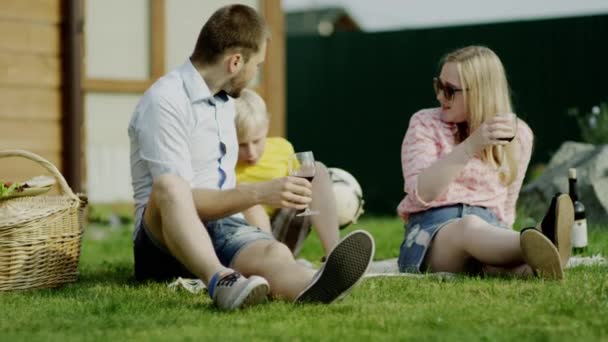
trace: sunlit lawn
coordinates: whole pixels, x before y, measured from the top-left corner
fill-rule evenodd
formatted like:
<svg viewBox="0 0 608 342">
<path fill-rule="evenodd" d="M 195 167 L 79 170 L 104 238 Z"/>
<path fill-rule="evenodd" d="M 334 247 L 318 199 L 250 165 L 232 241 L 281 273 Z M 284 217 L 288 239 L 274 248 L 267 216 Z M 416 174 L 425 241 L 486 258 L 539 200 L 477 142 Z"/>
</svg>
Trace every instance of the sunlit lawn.
<svg viewBox="0 0 608 342">
<path fill-rule="evenodd" d="M 400 277 L 367 279 L 343 301 L 330 305 L 295 305 L 279 300 L 242 311 L 225 313 L 215 310 L 206 294 L 194 295 L 184 291 L 172 291 L 164 284 L 137 284 L 133 282 L 131 231 L 126 227 L 90 226 L 84 238 L 80 268 L 81 279 L 76 283 L 56 289 L 0 294 L 0 341 L 98 340 L 102 341 L 143 340 L 289 340 L 298 341 L 333 340 L 348 341 L 371 340 L 579 340 L 608 340 L 608 266 L 581 267 L 567 270 L 567 279 L 561 282 L 547 282 L 540 280 L 483 279 L 474 277 L 460 277 L 454 280 Z M 356 226 L 366 228 L 374 235 L 377 245 L 376 260 L 396 257 L 403 233 L 401 220 L 392 218 L 365 218 Z M 608 227 L 593 227 L 590 233 L 590 253 L 608 255 Z M 307 242 L 301 256 L 316 262 L 322 256 L 318 240 L 313 236 Z"/>
</svg>

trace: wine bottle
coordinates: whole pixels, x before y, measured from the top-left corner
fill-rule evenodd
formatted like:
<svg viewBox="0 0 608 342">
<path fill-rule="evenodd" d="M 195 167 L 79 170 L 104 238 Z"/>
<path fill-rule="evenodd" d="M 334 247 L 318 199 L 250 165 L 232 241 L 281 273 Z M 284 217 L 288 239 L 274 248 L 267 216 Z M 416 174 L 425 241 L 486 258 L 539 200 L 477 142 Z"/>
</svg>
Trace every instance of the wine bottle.
<svg viewBox="0 0 608 342">
<path fill-rule="evenodd" d="M 569 195 L 572 200 L 574 208 L 574 222 L 571 239 L 573 251 L 574 254 L 579 254 L 585 252 L 588 244 L 586 214 L 585 207 L 579 198 L 577 188 L 577 177 L 575 168 L 571 168 L 568 170 L 569 180 Z"/>
</svg>

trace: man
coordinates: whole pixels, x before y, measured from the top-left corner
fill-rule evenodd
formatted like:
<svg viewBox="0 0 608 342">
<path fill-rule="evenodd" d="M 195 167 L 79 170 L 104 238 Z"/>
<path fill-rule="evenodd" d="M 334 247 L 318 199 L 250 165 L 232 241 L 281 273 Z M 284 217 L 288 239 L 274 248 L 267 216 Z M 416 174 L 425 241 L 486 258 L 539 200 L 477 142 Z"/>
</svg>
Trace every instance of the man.
<svg viewBox="0 0 608 342">
<path fill-rule="evenodd" d="M 264 20 L 252 8 L 242 5 L 230 5 L 217 10 L 202 28 L 193 53 L 188 61 L 153 84 L 137 105 L 129 126 L 132 180 L 136 205 L 136 229 L 134 235 L 135 276 L 139 280 L 162 280 L 180 276 L 201 278 L 207 285 L 213 302 L 221 309 L 233 309 L 263 302 L 271 288 L 273 294 L 299 302 L 331 302 L 347 292 L 364 274 L 373 256 L 374 244 L 370 235 L 363 231 L 353 232 L 336 245 L 317 274 L 295 262 L 288 248 L 260 229 L 247 225 L 240 212 L 255 205 L 262 204 L 277 207 L 304 209 L 311 200 L 311 184 L 307 180 L 294 177 L 285 177 L 262 183 L 236 185 L 234 169 L 237 161 L 238 147 L 234 123 L 234 102 L 230 97 L 237 97 L 254 76 L 258 67 L 263 63 L 269 34 Z"/>
</svg>

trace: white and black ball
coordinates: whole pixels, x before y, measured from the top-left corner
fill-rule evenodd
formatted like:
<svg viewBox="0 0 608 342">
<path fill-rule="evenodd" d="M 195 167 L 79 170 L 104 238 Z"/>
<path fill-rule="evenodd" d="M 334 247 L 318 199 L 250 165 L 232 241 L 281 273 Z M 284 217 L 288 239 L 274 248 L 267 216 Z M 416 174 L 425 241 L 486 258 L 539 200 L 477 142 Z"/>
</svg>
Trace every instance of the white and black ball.
<svg viewBox="0 0 608 342">
<path fill-rule="evenodd" d="M 341 230 L 351 224 L 356 223 L 358 219 L 364 211 L 363 208 L 364 203 L 362 190 L 361 187 L 355 178 L 348 172 L 339 168 L 327 168 L 332 182 L 333 191 L 335 195 L 338 217 Z"/>
</svg>

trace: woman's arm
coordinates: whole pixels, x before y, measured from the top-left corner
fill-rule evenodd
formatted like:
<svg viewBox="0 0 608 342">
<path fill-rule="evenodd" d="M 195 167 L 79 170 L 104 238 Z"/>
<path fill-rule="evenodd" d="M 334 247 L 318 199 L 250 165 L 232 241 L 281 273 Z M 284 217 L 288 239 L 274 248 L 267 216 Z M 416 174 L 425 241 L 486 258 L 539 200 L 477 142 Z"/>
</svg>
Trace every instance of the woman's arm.
<svg viewBox="0 0 608 342">
<path fill-rule="evenodd" d="M 453 148 L 451 152 L 435 162 L 429 167 L 421 172 L 418 177 L 417 190 L 419 198 L 425 202 L 430 202 L 437 198 L 446 191 L 448 187 L 461 172 L 472 156 L 467 153 L 465 144 L 461 143 Z"/>
<path fill-rule="evenodd" d="M 486 121 L 466 139 L 461 143 L 454 147 L 451 152 L 438 159 L 428 167 L 420 171 L 416 184 L 416 192 L 419 200 L 426 203 L 433 201 L 446 191 L 448 187 L 460 174 L 470 159 L 489 145 L 504 145 L 509 142 L 499 139 L 514 136 L 513 127 L 511 123 L 512 118 L 506 115 L 498 115 Z"/>
</svg>

